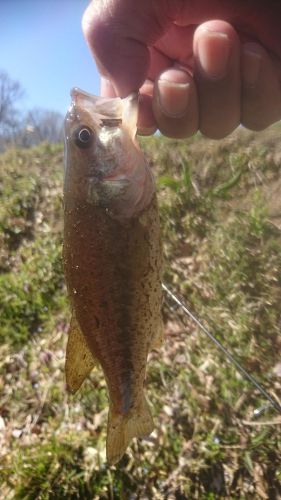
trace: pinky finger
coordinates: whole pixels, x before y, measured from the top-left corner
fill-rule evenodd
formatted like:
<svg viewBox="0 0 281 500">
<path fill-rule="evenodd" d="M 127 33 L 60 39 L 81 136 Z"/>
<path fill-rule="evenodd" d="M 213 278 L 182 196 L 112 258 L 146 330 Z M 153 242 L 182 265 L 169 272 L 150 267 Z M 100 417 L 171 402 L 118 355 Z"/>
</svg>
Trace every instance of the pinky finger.
<svg viewBox="0 0 281 500">
<path fill-rule="evenodd" d="M 273 61 L 265 50 L 258 43 L 248 43 L 243 46 L 242 61 L 242 78 L 243 82 L 242 91 L 242 124 L 249 129 L 258 131 L 264 129 L 273 123 L 281 119 L 281 87 Z"/>
</svg>

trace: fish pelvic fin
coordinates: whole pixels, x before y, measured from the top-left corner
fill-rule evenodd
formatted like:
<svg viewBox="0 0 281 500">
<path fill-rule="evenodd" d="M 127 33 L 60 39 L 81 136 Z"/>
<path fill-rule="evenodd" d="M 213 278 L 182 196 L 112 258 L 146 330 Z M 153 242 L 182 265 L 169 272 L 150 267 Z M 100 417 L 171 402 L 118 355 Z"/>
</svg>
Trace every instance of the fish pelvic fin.
<svg viewBox="0 0 281 500">
<path fill-rule="evenodd" d="M 75 394 L 96 364 L 96 362 L 87 345 L 85 339 L 74 314 L 72 315 L 68 333 L 68 339 L 66 351 L 65 371 L 67 390 L 71 393 Z"/>
<path fill-rule="evenodd" d="M 153 336 L 152 336 L 150 348 L 152 350 L 157 350 L 161 348 L 164 341 L 164 326 L 162 320 L 161 320 Z"/>
<path fill-rule="evenodd" d="M 147 436 L 154 430 L 154 424 L 148 403 L 143 395 L 141 403 L 138 407 L 131 410 L 126 416 L 119 413 L 115 413 L 113 409 L 109 409 L 106 448 L 107 460 L 110 466 L 120 461 L 126 450 L 130 441 L 134 437 L 142 438 Z"/>
</svg>

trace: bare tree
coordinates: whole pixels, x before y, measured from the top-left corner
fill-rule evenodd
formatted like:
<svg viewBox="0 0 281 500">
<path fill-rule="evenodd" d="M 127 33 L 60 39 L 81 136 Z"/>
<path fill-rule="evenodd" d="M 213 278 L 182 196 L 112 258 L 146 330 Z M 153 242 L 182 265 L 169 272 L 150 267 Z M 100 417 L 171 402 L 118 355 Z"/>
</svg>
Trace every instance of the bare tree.
<svg viewBox="0 0 281 500">
<path fill-rule="evenodd" d="M 5 135 L 15 131 L 18 125 L 19 121 L 18 116 L 18 112 L 15 107 L 15 103 L 23 96 L 23 90 L 19 82 L 12 80 L 6 72 L 0 70 L 0 134 Z"/>
<path fill-rule="evenodd" d="M 12 80 L 6 72 L 0 70 L 0 152 L 12 144 L 20 146 L 27 147 L 46 141 L 52 143 L 61 142 L 63 138 L 63 116 L 57 112 L 36 108 L 26 113 L 25 115 L 16 108 L 16 103 L 24 94 L 23 90 L 19 82 Z"/>
<path fill-rule="evenodd" d="M 63 139 L 63 116 L 58 112 L 35 108 L 27 113 L 22 129 L 23 139 L 23 145 L 27 146 L 37 144 L 43 141 L 54 143 L 61 142 Z"/>
</svg>

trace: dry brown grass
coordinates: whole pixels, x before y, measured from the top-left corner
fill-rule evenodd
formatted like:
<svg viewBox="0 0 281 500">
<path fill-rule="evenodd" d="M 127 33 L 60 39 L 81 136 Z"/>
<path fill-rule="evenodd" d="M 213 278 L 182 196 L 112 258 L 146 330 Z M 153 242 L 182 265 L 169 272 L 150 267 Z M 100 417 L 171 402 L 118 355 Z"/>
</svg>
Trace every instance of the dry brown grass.
<svg viewBox="0 0 281 500">
<path fill-rule="evenodd" d="M 105 384 L 99 372 L 95 370 L 76 397 L 66 395 L 64 380 L 64 354 L 69 313 L 62 281 L 60 257 L 62 149 L 45 145 L 33 150 L 8 152 L 0 158 L 0 183 L 2 198 L 0 221 L 2 233 L 0 287 L 1 306 L 0 391 L 0 498 L 33 499 L 79 499 L 92 498 L 165 499 L 266 498 L 277 499 L 280 494 L 280 417 L 265 402 L 255 389 L 243 379 L 199 330 L 188 320 L 182 325 L 177 313 L 168 302 L 164 308 L 166 339 L 163 347 L 150 355 L 147 388 L 157 428 L 147 440 L 134 441 L 119 466 L 107 467 L 104 453 L 107 399 Z M 218 143 L 198 138 L 185 144 L 156 138 L 146 141 L 144 146 L 158 176 L 166 262 L 165 281 L 187 300 L 191 307 L 220 339 L 233 351 L 247 369 L 261 381 L 273 397 L 281 399 L 280 334 L 281 260 L 279 223 L 270 210 L 279 210 L 279 192 L 281 157 L 279 146 L 279 129 L 274 129 L 262 138 L 240 131 L 238 135 Z"/>
</svg>

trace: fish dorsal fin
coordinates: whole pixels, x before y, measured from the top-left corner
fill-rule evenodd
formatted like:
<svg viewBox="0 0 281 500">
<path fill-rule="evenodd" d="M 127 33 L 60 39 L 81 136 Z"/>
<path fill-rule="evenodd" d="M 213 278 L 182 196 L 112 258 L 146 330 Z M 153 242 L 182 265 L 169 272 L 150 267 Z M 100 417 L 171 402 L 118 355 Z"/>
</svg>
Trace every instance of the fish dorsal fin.
<svg viewBox="0 0 281 500">
<path fill-rule="evenodd" d="M 68 339 L 66 351 L 66 355 L 65 368 L 67 389 L 74 394 L 80 387 L 86 378 L 97 363 L 89 349 L 74 314 L 72 315 L 68 333 Z"/>
</svg>

